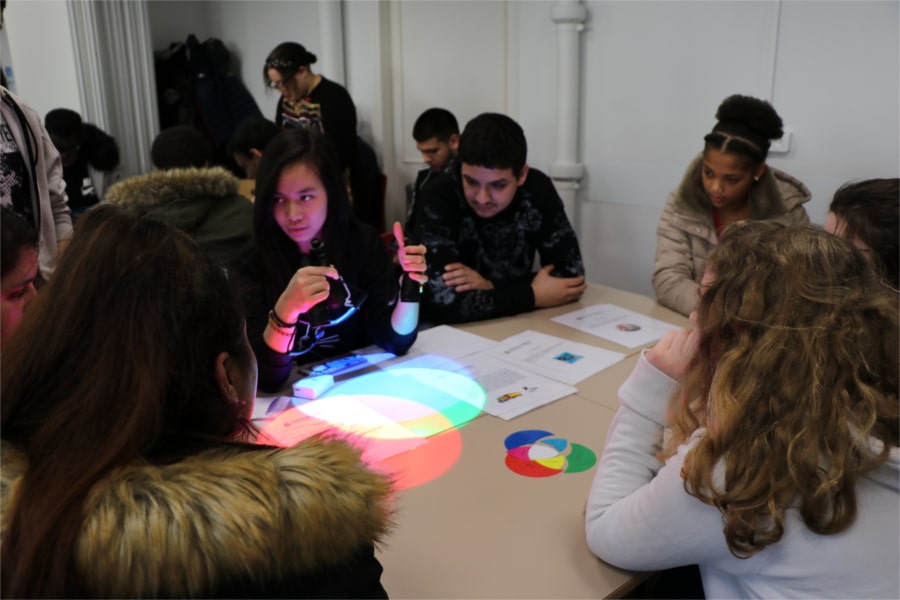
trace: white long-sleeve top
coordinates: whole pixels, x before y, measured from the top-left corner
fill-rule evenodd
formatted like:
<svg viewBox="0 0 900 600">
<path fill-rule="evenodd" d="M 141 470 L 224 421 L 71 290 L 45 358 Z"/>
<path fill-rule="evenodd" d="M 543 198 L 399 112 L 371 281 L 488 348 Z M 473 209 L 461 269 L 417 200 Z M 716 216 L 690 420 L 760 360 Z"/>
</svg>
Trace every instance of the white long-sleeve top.
<svg viewBox="0 0 900 600">
<path fill-rule="evenodd" d="M 65 188 L 62 163 L 59 153 L 42 123 L 40 115 L 4 87 L 0 87 L 0 118 L 13 139 L 4 142 L 13 144 L 21 152 L 30 175 L 33 168 L 37 189 L 37 198 L 32 198 L 38 236 L 38 256 L 40 271 L 45 279 L 49 279 L 56 267 L 58 242 L 72 238 L 73 226 Z M 13 103 L 20 108 L 24 123 L 16 113 Z M 4 198 L 4 205 L 12 201 Z"/>
<path fill-rule="evenodd" d="M 837 535 L 821 536 L 808 530 L 795 510 L 787 512 L 783 539 L 745 560 L 731 555 L 725 539 L 721 511 L 686 493 L 681 472 L 685 456 L 706 433 L 700 429 L 663 464 L 655 456 L 662 446 L 667 402 L 677 383 L 651 365 L 642 355 L 631 375 L 619 390 L 621 406 L 610 426 L 605 447 L 589 495 L 586 514 L 586 537 L 592 552 L 610 564 L 630 570 L 648 571 L 698 563 L 706 598 L 900 598 L 900 450 L 893 447 L 890 460 L 857 483 L 858 517 L 849 529 Z"/>
</svg>

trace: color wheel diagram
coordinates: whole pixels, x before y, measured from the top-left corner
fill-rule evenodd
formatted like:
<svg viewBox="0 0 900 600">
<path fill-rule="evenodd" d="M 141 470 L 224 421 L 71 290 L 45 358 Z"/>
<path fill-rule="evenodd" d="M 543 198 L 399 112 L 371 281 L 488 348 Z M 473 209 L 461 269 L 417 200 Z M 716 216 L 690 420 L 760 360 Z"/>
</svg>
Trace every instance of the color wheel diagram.
<svg viewBox="0 0 900 600">
<path fill-rule="evenodd" d="M 585 446 L 571 442 L 548 431 L 540 430 L 522 430 L 509 435 L 504 442 L 507 452 L 505 463 L 510 470 L 520 475 L 537 478 L 554 476 L 563 473 L 576 473 L 586 471 L 596 464 L 596 454 Z"/>
</svg>

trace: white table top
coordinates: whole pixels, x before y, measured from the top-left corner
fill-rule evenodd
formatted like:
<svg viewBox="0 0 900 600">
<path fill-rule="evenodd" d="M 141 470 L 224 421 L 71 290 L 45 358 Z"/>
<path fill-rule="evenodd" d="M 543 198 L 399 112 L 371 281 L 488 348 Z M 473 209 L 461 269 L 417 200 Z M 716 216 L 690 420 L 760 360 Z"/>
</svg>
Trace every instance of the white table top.
<svg viewBox="0 0 900 600">
<path fill-rule="evenodd" d="M 377 555 L 385 568 L 383 582 L 390 596 L 397 598 L 591 598 L 617 596 L 638 584 L 645 576 L 608 566 L 590 553 L 584 538 L 583 510 L 595 467 L 583 472 L 534 479 L 513 473 L 505 465 L 505 436 L 517 431 L 535 429 L 548 431 L 601 453 L 609 423 L 618 407 L 617 389 L 634 367 L 640 349 L 627 348 L 550 320 L 555 316 L 599 304 L 612 304 L 678 325 L 685 325 L 688 319 L 643 296 L 591 283 L 579 302 L 507 318 L 464 324 L 456 327 L 497 341 L 528 329 L 628 354 L 628 358 L 578 384 L 579 394 L 554 402 L 507 422 L 485 414 L 451 434 L 461 437 L 462 447 L 458 461 L 441 478 L 399 493 L 397 528 Z M 384 463 L 399 469 L 408 458 L 401 455 Z"/>
<path fill-rule="evenodd" d="M 686 325 L 687 319 L 643 296 L 591 283 L 579 302 L 512 317 L 460 325 L 460 329 L 497 341 L 528 329 L 623 353 L 627 358 L 577 384 L 577 393 L 507 421 L 483 413 L 465 425 L 430 438 L 424 445 L 380 461 L 377 467 L 396 474 L 399 481 L 407 483 L 431 469 L 441 473 L 411 487 L 402 484 L 397 496 L 396 528 L 376 554 L 384 567 L 383 584 L 392 598 L 594 598 L 620 595 L 640 582 L 646 575 L 624 571 L 605 564 L 590 553 L 584 538 L 583 510 L 596 464 L 583 471 L 538 478 L 519 475 L 506 466 L 507 449 L 503 443 L 510 434 L 525 430 L 543 430 L 589 449 L 599 458 L 608 427 L 618 407 L 617 390 L 635 364 L 640 348 L 625 348 L 607 340 L 553 321 L 553 317 L 599 304 L 612 304 L 677 325 Z"/>
<path fill-rule="evenodd" d="M 614 410 L 577 396 L 571 396 L 508 421 L 485 415 L 458 429 L 463 447 L 455 464 L 442 476 L 426 484 L 399 492 L 396 529 L 377 554 L 384 567 L 383 584 L 391 598 L 595 598 L 613 595 L 638 583 L 638 575 L 612 567 L 593 556 L 585 543 L 583 510 L 595 468 L 538 479 L 517 474 L 506 467 L 504 439 L 513 432 L 540 428 L 587 447 L 599 455 Z M 402 469 L 407 457 L 400 455 L 385 463 Z"/>
</svg>

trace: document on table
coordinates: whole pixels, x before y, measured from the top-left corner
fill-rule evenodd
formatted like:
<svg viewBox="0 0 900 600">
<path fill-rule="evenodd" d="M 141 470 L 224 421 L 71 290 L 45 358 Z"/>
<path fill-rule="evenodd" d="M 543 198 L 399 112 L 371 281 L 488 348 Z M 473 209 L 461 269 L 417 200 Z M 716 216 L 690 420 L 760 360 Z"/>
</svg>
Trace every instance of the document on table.
<svg viewBox="0 0 900 600">
<path fill-rule="evenodd" d="M 420 333 L 419 337 L 406 356 L 378 365 L 388 371 L 395 369 L 433 369 L 456 373 L 476 382 L 484 391 L 483 412 L 508 420 L 543 405 L 577 392 L 576 388 L 490 356 L 485 352 L 497 346 L 498 342 L 448 326 L 439 326 Z"/>
<path fill-rule="evenodd" d="M 498 343 L 488 338 L 446 325 L 440 325 L 419 332 L 416 340 L 407 355 L 432 354 L 455 359 L 462 357 L 494 347 Z"/>
<path fill-rule="evenodd" d="M 425 369 L 455 375 L 476 383 L 479 388 L 478 408 L 489 414 L 508 420 L 543 405 L 577 392 L 574 387 L 482 353 L 474 353 L 464 357 L 453 359 L 433 354 L 415 356 L 401 363 L 387 367 L 386 370 Z M 443 382 L 431 375 L 428 379 L 432 385 L 443 388 L 448 392 L 459 386 L 457 382 Z M 458 398 L 471 403 L 474 397 L 463 392 Z"/>
<path fill-rule="evenodd" d="M 468 363 L 463 366 L 469 376 L 484 388 L 486 396 L 483 411 L 506 420 L 512 419 L 533 409 L 577 392 L 576 388 L 517 367 L 511 364 L 482 354 L 468 356 Z"/>
<path fill-rule="evenodd" d="M 571 385 L 575 384 L 615 364 L 625 358 L 623 354 L 529 330 L 504 339 L 492 348 L 481 353 L 504 361 L 528 372 L 535 373 Z"/>
<path fill-rule="evenodd" d="M 437 413 L 459 413 L 466 402 L 477 412 L 481 411 L 508 420 L 543 405 L 577 392 L 574 383 L 622 359 L 624 355 L 534 332 L 526 332 L 509 340 L 523 339 L 529 350 L 519 347 L 507 354 L 497 350 L 503 343 L 448 326 L 439 326 L 421 332 L 407 355 L 396 357 L 374 346 L 356 351 L 353 355 L 337 358 L 314 367 L 311 372 L 316 375 L 323 369 L 334 369 L 337 374 L 345 375 L 362 367 L 377 365 L 377 371 L 340 380 L 321 400 L 311 404 L 292 397 L 258 398 L 252 418 L 265 422 L 269 433 L 277 432 L 282 443 L 293 443 L 329 422 L 336 424 L 334 415 L 320 407 L 340 405 L 343 411 L 364 416 L 377 407 L 349 403 L 344 397 L 353 397 L 361 393 L 355 387 L 363 386 L 367 402 L 398 394 Z M 386 429 L 388 422 L 365 417 L 363 429 L 351 428 L 352 433 L 364 436 L 374 434 L 368 428 L 373 425 L 379 426 L 378 437 L 405 441 L 379 445 L 379 452 L 392 451 L 417 443 Z M 304 411 L 317 410 L 312 421 L 282 415 L 276 428 L 268 422 L 283 414 L 298 410 Z M 383 386 L 384 373 L 397 377 L 396 382 L 390 382 L 391 394 L 373 392 Z M 551 353 L 544 367 L 530 355 L 542 352 Z M 442 430 L 429 420 L 429 436 Z M 455 425 L 450 420 L 444 419 L 444 430 Z"/>
<path fill-rule="evenodd" d="M 648 345 L 659 340 L 667 331 L 681 329 L 678 326 L 640 314 L 612 304 L 600 304 L 552 318 L 552 320 L 587 333 L 597 336 L 628 348 L 634 348 Z"/>
</svg>

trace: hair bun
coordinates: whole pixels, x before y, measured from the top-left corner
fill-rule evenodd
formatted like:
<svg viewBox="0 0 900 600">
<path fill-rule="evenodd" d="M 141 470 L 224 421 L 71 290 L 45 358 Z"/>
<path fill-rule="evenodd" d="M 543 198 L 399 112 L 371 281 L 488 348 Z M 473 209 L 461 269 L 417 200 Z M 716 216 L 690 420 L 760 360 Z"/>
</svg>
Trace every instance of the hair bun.
<svg viewBox="0 0 900 600">
<path fill-rule="evenodd" d="M 783 124 L 782 120 L 770 103 L 753 97 L 736 94 L 728 97 L 719 106 L 716 113 L 716 119 L 721 122 L 729 122 L 738 123 L 754 131 L 763 136 L 768 140 L 779 139 L 783 136 Z"/>
<path fill-rule="evenodd" d="M 289 70 L 294 71 L 303 66 L 312 64 L 317 61 L 316 55 L 308 51 L 302 44 L 295 42 L 283 42 L 274 48 L 267 57 L 265 63 L 265 69 L 274 68 L 280 70 Z"/>
</svg>

